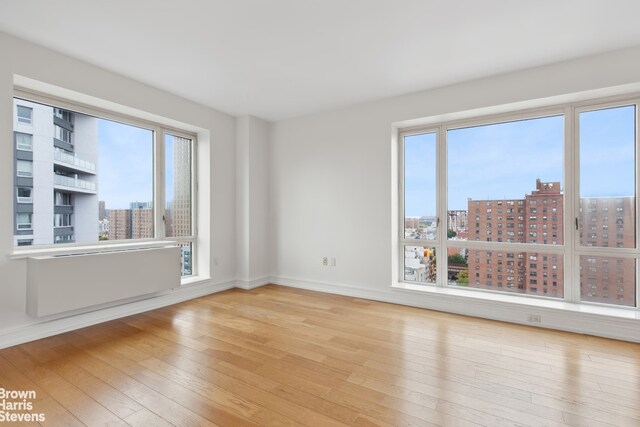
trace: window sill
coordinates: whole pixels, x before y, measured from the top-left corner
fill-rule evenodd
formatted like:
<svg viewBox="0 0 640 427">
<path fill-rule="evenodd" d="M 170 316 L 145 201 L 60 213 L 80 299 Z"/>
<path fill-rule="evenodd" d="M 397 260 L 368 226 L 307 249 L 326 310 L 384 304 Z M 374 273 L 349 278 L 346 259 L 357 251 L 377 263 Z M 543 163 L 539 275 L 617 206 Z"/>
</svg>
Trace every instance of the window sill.
<svg viewBox="0 0 640 427">
<path fill-rule="evenodd" d="M 22 259 L 31 257 L 44 256 L 75 255 L 121 251 L 144 249 L 172 246 L 176 246 L 176 242 L 172 241 L 157 240 L 151 241 L 136 242 L 120 243 L 103 243 L 89 244 L 80 246 L 62 247 L 45 247 L 34 249 L 15 249 L 7 258 L 13 260 Z"/>
<path fill-rule="evenodd" d="M 187 276 L 189 277 L 182 278 L 181 281 L 181 286 L 190 286 L 199 284 L 204 282 L 208 282 L 212 279 L 210 277 L 202 276 Z"/>
<path fill-rule="evenodd" d="M 627 319 L 634 320 L 640 320 L 640 311 L 632 307 L 610 307 L 599 305 L 573 303 L 562 301 L 557 301 L 546 298 L 542 299 L 531 297 L 499 294 L 499 293 L 459 289 L 444 288 L 430 285 L 419 285 L 408 283 L 398 282 L 391 285 L 392 289 L 406 292 L 428 294 L 441 296 L 447 298 L 463 298 L 470 301 L 485 302 L 504 303 L 527 308 L 547 309 L 578 313 Z"/>
</svg>

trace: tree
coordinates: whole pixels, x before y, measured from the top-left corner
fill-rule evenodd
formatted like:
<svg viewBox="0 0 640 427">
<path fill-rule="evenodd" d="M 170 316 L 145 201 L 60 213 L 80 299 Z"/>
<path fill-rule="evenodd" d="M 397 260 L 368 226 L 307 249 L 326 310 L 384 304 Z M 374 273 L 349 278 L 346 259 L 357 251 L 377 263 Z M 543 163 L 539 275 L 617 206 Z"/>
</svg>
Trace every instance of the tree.
<svg viewBox="0 0 640 427">
<path fill-rule="evenodd" d="M 449 255 L 448 258 L 448 264 L 453 265 L 465 266 L 468 265 L 466 259 L 459 253 L 454 253 L 456 254 Z"/>
<path fill-rule="evenodd" d="M 448 229 L 447 232 L 447 236 L 448 238 L 452 238 L 457 236 L 457 232 L 451 229 Z"/>
<path fill-rule="evenodd" d="M 457 284 L 461 286 L 468 286 L 468 270 L 466 269 L 458 273 L 458 275 Z"/>
</svg>

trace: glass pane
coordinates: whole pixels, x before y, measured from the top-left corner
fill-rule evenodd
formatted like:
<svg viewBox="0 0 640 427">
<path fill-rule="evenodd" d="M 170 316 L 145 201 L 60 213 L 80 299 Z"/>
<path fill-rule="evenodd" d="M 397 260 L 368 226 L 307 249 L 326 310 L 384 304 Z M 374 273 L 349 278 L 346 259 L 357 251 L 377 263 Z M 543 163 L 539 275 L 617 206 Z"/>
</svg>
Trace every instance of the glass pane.
<svg viewBox="0 0 640 427">
<path fill-rule="evenodd" d="M 166 237 L 183 237 L 192 235 L 192 212 L 191 208 L 192 182 L 191 160 L 192 156 L 192 139 L 165 134 L 165 198 L 166 202 L 165 223 Z"/>
<path fill-rule="evenodd" d="M 178 245 L 181 249 L 181 276 L 189 276 L 193 274 L 193 245 L 191 241 L 187 243 L 182 243 Z"/>
<path fill-rule="evenodd" d="M 17 132 L 15 133 L 16 143 L 16 148 L 19 150 L 28 151 L 32 151 L 32 135 Z"/>
<path fill-rule="evenodd" d="M 26 123 L 30 124 L 32 119 L 32 109 L 28 107 L 18 105 L 17 108 L 17 114 L 18 122 L 22 123 Z"/>
<path fill-rule="evenodd" d="M 429 284 L 435 284 L 436 280 L 436 257 L 435 248 L 424 246 L 404 246 L 404 280 L 414 282 Z"/>
<path fill-rule="evenodd" d="M 104 119 L 90 118 L 96 121 L 99 152 L 98 195 L 91 202 L 91 217 L 98 220 L 100 229 L 107 228 L 106 237 L 100 237 L 101 240 L 141 239 L 154 237 L 153 180 L 153 131 Z M 96 240 L 98 232 L 93 231 L 87 240 Z M 78 115 L 85 120 L 89 117 L 74 113 L 74 121 L 78 123 Z M 74 194 L 73 203 L 78 205 L 78 195 Z M 89 162 L 93 159 L 89 159 L 81 159 Z M 77 146 L 79 137 L 75 139 Z"/>
<path fill-rule="evenodd" d="M 626 306 L 636 306 L 636 259 L 584 255 L 580 257 L 580 270 L 581 300 L 586 301 L 619 305 Z"/>
<path fill-rule="evenodd" d="M 33 220 L 29 232 L 16 225 L 14 242 L 31 242 L 35 245 L 59 243 L 87 243 L 101 240 L 154 238 L 153 189 L 153 131 L 50 106 L 14 98 L 14 104 L 19 111 L 27 112 L 37 125 L 28 132 L 16 135 L 17 148 L 30 146 L 37 163 L 37 168 L 29 161 L 18 159 L 25 154 L 15 153 L 16 183 L 24 194 L 31 194 L 30 206 L 20 206 L 20 212 L 30 208 Z M 39 191 L 29 192 L 38 186 Z"/>
<path fill-rule="evenodd" d="M 563 157 L 564 123 L 562 115 L 542 118 L 501 123 L 451 130 L 447 132 L 448 155 L 448 235 L 450 239 L 471 240 L 513 243 L 563 244 Z"/>
<path fill-rule="evenodd" d="M 448 284 L 452 286 L 461 286 L 496 291 L 525 294 L 557 298 L 563 298 L 563 287 L 564 271 L 563 256 L 559 254 L 545 254 L 530 252 L 522 252 L 479 250 L 463 248 L 450 248 L 448 255 Z"/>
<path fill-rule="evenodd" d="M 17 176 L 29 177 L 33 176 L 32 175 L 33 166 L 31 161 L 19 160 L 17 160 L 16 165 Z"/>
<path fill-rule="evenodd" d="M 432 240 L 436 238 L 436 134 L 432 133 L 404 136 L 404 205 L 405 225 L 404 234 L 406 239 L 428 239 Z"/>
<path fill-rule="evenodd" d="M 585 112 L 580 114 L 580 243 L 585 246 L 635 248 L 635 130 L 635 106 L 625 106 L 621 107 Z"/>
</svg>

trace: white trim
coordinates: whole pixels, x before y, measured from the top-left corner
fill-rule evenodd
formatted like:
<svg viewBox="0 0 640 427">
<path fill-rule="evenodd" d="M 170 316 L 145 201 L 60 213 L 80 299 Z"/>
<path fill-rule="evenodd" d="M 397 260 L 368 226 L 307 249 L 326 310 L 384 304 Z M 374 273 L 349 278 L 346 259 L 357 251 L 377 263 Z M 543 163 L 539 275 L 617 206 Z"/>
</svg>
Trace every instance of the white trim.
<svg viewBox="0 0 640 427">
<path fill-rule="evenodd" d="M 443 254 L 448 253 L 448 248 L 464 248 L 480 250 L 515 251 L 557 254 L 564 257 L 563 301 L 577 304 L 581 302 L 580 266 L 580 256 L 587 255 L 636 259 L 636 300 L 633 309 L 640 312 L 640 269 L 638 268 L 640 256 L 640 199 L 637 195 L 640 187 L 640 151 L 638 147 L 638 117 L 640 106 L 639 93 L 595 99 L 588 99 L 556 105 L 520 110 L 505 111 L 484 116 L 475 116 L 464 113 L 462 117 L 451 117 L 450 121 L 434 122 L 433 118 L 426 118 L 421 126 L 404 127 L 399 123 L 394 123 L 393 128 L 399 140 L 398 155 L 401 160 L 405 156 L 403 143 L 404 136 L 430 132 L 434 128 L 438 129 L 436 141 L 438 162 L 436 166 L 437 218 L 448 218 L 448 195 L 447 176 L 448 158 L 447 131 L 457 129 L 549 117 L 562 117 L 564 121 L 563 162 L 564 195 L 563 199 L 564 221 L 564 244 L 534 244 L 476 241 L 468 240 L 448 240 L 446 230 L 438 229 L 435 241 L 418 242 L 413 239 L 406 239 L 401 232 L 397 249 L 401 265 L 405 245 L 432 245 Z M 578 221 L 580 205 L 580 137 L 579 133 L 580 113 L 621 107 L 634 106 L 636 111 L 635 148 L 636 157 L 635 220 L 635 245 L 631 248 L 580 246 L 579 230 L 574 230 L 574 219 Z M 397 221 L 403 229 L 404 223 L 404 165 L 399 161 L 397 175 L 401 183 L 397 197 L 401 219 Z M 445 256 L 437 264 L 437 287 L 446 287 L 448 280 L 448 262 Z M 412 284 L 398 273 L 398 282 Z"/>
<path fill-rule="evenodd" d="M 397 304 L 494 320 L 596 336 L 640 343 L 640 313 L 630 310 L 582 304 L 574 304 L 561 301 L 551 302 L 547 300 L 541 301 L 535 298 L 520 298 L 509 295 L 501 295 L 498 299 L 495 294 L 487 296 L 480 292 L 464 296 L 465 290 L 447 289 L 434 286 L 412 285 L 404 283 L 395 285 L 388 291 L 377 291 L 340 283 L 320 282 L 281 277 L 273 277 L 271 283 L 290 287 Z M 532 324 L 527 322 L 527 316 L 532 314 L 541 316 L 542 324 Z"/>
<path fill-rule="evenodd" d="M 31 249 L 21 249 L 21 247 L 14 247 L 14 252 L 7 257 L 12 260 L 38 256 L 48 256 L 73 255 L 91 253 L 100 253 L 117 251 L 145 249 L 170 246 L 175 246 L 176 242 L 165 240 L 151 240 L 149 241 L 130 241 L 126 243 L 107 243 L 97 242 L 90 244 L 86 244 L 79 246 L 73 246 L 61 247 L 58 245 L 48 245 Z"/>
<path fill-rule="evenodd" d="M 243 280 L 236 280 L 235 287 L 246 290 L 250 290 L 272 283 L 272 278 L 268 276 L 265 276 L 260 278 L 247 281 Z"/>
<path fill-rule="evenodd" d="M 84 313 L 0 332 L 0 349 L 151 310 L 156 309 L 234 288 L 249 290 L 268 284 L 272 284 L 338 295 L 353 297 L 475 317 L 622 340 L 640 343 L 640 313 L 635 311 L 595 305 L 575 304 L 559 301 L 540 300 L 536 298 L 521 298 L 510 295 L 486 295 L 482 292 L 475 292 L 471 296 L 467 290 L 397 283 L 387 291 L 380 291 L 339 283 L 313 281 L 284 277 L 265 277 L 248 281 L 235 280 L 217 283 L 205 280 L 189 286 L 185 286 L 154 297 Z M 542 324 L 530 324 L 525 320 L 529 314 L 541 315 Z"/>
<path fill-rule="evenodd" d="M 190 286 L 184 286 L 153 297 L 126 303 L 89 312 L 46 321 L 36 324 L 16 328 L 0 332 L 0 349 L 43 338 L 112 320 L 160 308 L 233 288 L 237 282 L 231 281 L 216 283 L 207 281 Z"/>
</svg>

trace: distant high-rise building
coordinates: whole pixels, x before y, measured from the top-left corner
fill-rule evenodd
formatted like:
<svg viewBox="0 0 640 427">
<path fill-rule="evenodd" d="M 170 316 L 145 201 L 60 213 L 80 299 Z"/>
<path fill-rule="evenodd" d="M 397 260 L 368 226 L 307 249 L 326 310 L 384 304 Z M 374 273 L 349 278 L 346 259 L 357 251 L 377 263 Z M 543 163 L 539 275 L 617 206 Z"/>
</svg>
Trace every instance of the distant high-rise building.
<svg viewBox="0 0 640 427">
<path fill-rule="evenodd" d="M 564 228 L 563 193 L 558 182 L 543 182 L 536 180 L 536 189 L 522 199 L 484 200 L 468 200 L 469 226 L 468 239 L 477 241 L 558 245 L 563 244 Z M 468 250 L 468 286 L 478 288 L 563 298 L 564 260 L 561 255 L 531 251 L 487 250 Z M 580 199 L 581 222 L 580 238 L 582 245 L 596 247 L 635 247 L 634 197 L 598 198 Z M 590 256 L 580 256 L 581 300 L 586 301 L 633 305 L 635 297 L 635 261 L 631 259 Z"/>
<path fill-rule="evenodd" d="M 582 198 L 580 206 L 581 219 L 580 224 L 580 241 L 582 245 L 593 247 L 606 247 L 631 248 L 635 247 L 635 197 L 599 197 L 597 198 Z M 634 258 L 619 258 L 583 255 L 580 260 L 581 299 L 586 301 L 612 303 L 633 306 L 635 302 L 635 268 L 636 264 Z"/>
<path fill-rule="evenodd" d="M 173 136 L 173 199 L 171 202 L 171 231 L 167 230 L 167 236 L 189 236 L 192 234 L 191 223 L 192 216 L 191 205 L 192 188 L 191 183 L 191 139 Z"/>
<path fill-rule="evenodd" d="M 149 238 L 154 237 L 153 223 L 154 225 L 153 216 L 153 204 L 150 202 L 137 202 L 131 203 L 130 216 L 131 231 L 130 232 L 130 238 L 134 239 Z"/>
<path fill-rule="evenodd" d="M 131 228 L 131 220 L 130 209 L 110 209 L 109 214 L 109 221 L 108 240 L 118 240 L 130 238 Z"/>
<path fill-rule="evenodd" d="M 469 239 L 481 241 L 515 243 L 563 244 L 563 196 L 559 182 L 544 183 L 537 179 L 536 189 L 522 199 L 488 200 L 468 200 L 469 223 Z M 526 251 L 511 251 L 469 250 L 468 258 L 469 272 L 468 286 L 471 287 L 555 297 L 563 297 L 563 258 L 556 254 L 542 254 Z"/>
<path fill-rule="evenodd" d="M 107 218 L 106 206 L 105 201 L 99 201 L 99 215 L 98 220 L 101 221 L 102 221 Z"/>
<path fill-rule="evenodd" d="M 132 202 L 129 209 L 109 209 L 109 227 L 108 236 L 109 240 L 133 239 L 150 238 L 154 237 L 153 224 L 153 206 L 152 202 Z"/>
</svg>

